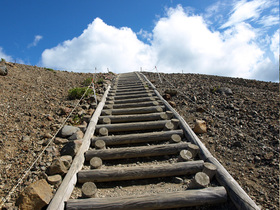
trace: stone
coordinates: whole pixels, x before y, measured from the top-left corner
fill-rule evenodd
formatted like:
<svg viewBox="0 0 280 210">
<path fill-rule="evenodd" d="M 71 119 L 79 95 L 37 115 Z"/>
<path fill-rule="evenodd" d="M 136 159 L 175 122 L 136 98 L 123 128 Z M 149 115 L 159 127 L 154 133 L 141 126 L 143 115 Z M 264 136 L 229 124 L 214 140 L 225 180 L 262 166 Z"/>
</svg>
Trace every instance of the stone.
<svg viewBox="0 0 280 210">
<path fill-rule="evenodd" d="M 31 140 L 30 136 L 22 136 L 22 139 L 20 139 L 24 142 L 30 141 Z"/>
<path fill-rule="evenodd" d="M 171 95 L 170 94 L 166 94 L 162 97 L 166 100 L 170 100 L 171 99 Z"/>
<path fill-rule="evenodd" d="M 68 140 L 75 140 L 82 139 L 84 137 L 84 133 L 80 130 L 78 131 L 69 137 Z"/>
<path fill-rule="evenodd" d="M 68 141 L 68 139 L 56 137 L 54 140 L 54 143 L 57 144 L 66 144 Z"/>
<path fill-rule="evenodd" d="M 53 146 L 48 146 L 50 147 L 46 148 L 45 153 L 49 155 L 53 156 L 57 157 L 55 156 L 59 156 L 59 151 Z"/>
<path fill-rule="evenodd" d="M 61 137 L 69 137 L 75 133 L 80 130 L 78 127 L 71 126 L 67 125 L 66 125 L 59 131 L 58 136 Z"/>
<path fill-rule="evenodd" d="M 168 89 L 164 91 L 166 92 L 165 93 L 170 95 L 171 96 L 175 96 L 177 94 L 177 90 L 172 89 Z"/>
<path fill-rule="evenodd" d="M 238 148 L 242 147 L 242 145 L 240 141 L 237 141 L 233 143 L 232 146 L 235 147 L 240 147 Z"/>
<path fill-rule="evenodd" d="M 65 144 L 63 148 L 62 148 L 60 152 L 61 156 L 65 155 L 69 155 L 73 157 L 75 156 L 82 143 L 82 141 L 80 140 L 74 140 L 76 141 L 71 141 Z"/>
<path fill-rule="evenodd" d="M 195 125 L 193 131 L 197 134 L 202 134 L 207 132 L 207 128 L 206 123 L 204 120 L 196 120 Z"/>
<path fill-rule="evenodd" d="M 48 175 L 52 175 L 59 174 L 63 175 L 67 173 L 67 168 L 64 163 L 60 158 L 55 159 L 52 163 L 51 166 L 48 167 L 46 172 Z"/>
<path fill-rule="evenodd" d="M 8 70 L 5 64 L 1 63 L 0 64 L 0 75 L 2 76 L 6 76 L 8 74 Z"/>
<path fill-rule="evenodd" d="M 57 174 L 56 175 L 48 176 L 47 179 L 48 183 L 52 185 L 57 185 L 61 183 L 62 179 L 61 175 Z"/>
<path fill-rule="evenodd" d="M 168 102 L 172 107 L 176 107 L 176 103 L 173 101 L 168 101 Z"/>
<path fill-rule="evenodd" d="M 232 95 L 233 93 L 231 89 L 227 87 L 222 87 L 217 89 L 217 93 L 229 95 Z"/>
<path fill-rule="evenodd" d="M 58 112 L 58 115 L 63 116 L 61 115 L 66 115 L 70 114 L 72 110 L 70 108 L 66 107 L 61 107 Z"/>
<path fill-rule="evenodd" d="M 41 209 L 47 205 L 48 205 L 52 198 L 53 197 L 52 190 L 51 186 L 48 184 L 46 180 L 42 179 L 33 183 L 27 187 L 25 189 L 20 195 L 17 201 L 17 204 L 21 210 L 37 209 Z"/>
<path fill-rule="evenodd" d="M 71 165 L 72 161 L 72 156 L 68 155 L 65 155 L 63 156 L 60 157 L 61 162 L 62 160 L 67 169 L 69 169 Z"/>
</svg>

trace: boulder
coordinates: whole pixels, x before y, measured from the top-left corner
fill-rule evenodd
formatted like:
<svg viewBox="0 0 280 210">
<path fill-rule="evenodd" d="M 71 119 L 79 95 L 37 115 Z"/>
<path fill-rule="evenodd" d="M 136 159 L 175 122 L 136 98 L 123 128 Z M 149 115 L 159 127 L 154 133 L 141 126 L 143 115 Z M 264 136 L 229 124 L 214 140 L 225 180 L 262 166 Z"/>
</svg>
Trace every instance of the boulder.
<svg viewBox="0 0 280 210">
<path fill-rule="evenodd" d="M 25 189 L 20 195 L 17 201 L 17 204 L 21 210 L 37 209 L 41 209 L 47 205 L 48 205 L 52 198 L 53 197 L 52 190 L 51 186 L 48 184 L 46 180 L 42 179 L 33 183 L 27 187 Z"/>
<path fill-rule="evenodd" d="M 194 129 L 193 129 L 196 134 L 202 134 L 207 132 L 207 128 L 206 123 L 204 120 L 196 120 L 195 124 Z"/>
<path fill-rule="evenodd" d="M 62 148 L 60 152 L 61 156 L 65 155 L 69 155 L 73 157 L 75 156 L 82 143 L 82 141 L 80 140 L 74 140 L 76 141 L 71 141 L 65 144 L 63 148 Z"/>
<path fill-rule="evenodd" d="M 64 161 L 63 161 L 59 158 L 55 159 L 52 163 L 51 166 L 48 167 L 46 172 L 48 175 L 52 175 L 59 174 L 63 175 L 67 173 L 67 168 L 64 163 Z"/>
<path fill-rule="evenodd" d="M 75 140 L 82 139 L 84 135 L 84 133 L 80 130 L 78 131 L 69 137 L 68 140 Z"/>
<path fill-rule="evenodd" d="M 177 90 L 171 89 L 167 89 L 166 91 L 165 89 L 165 94 L 169 94 L 171 96 L 175 96 L 177 94 Z"/>
<path fill-rule="evenodd" d="M 233 93 L 231 89 L 227 87 L 222 87 L 218 89 L 217 88 L 217 93 L 229 95 L 232 95 Z"/>
<path fill-rule="evenodd" d="M 6 76 L 8 74 L 8 70 L 5 64 L 1 63 L 0 64 L 0 75 L 2 76 Z"/>
<path fill-rule="evenodd" d="M 80 130 L 78 127 L 71 126 L 67 125 L 65 125 L 60 131 L 58 134 L 58 136 L 63 138 L 65 137 L 69 137 L 73 135 L 75 133 Z"/>
</svg>

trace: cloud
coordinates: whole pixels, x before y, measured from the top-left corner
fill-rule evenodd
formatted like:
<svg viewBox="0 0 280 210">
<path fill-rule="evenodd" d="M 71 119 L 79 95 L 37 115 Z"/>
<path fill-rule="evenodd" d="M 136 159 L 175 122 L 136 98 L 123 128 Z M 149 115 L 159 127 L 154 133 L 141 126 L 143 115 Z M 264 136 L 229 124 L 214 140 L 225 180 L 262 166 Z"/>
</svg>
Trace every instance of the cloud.
<svg viewBox="0 0 280 210">
<path fill-rule="evenodd" d="M 34 41 L 32 43 L 28 44 L 28 48 L 37 46 L 38 42 L 44 37 L 40 35 L 36 35 L 34 38 Z"/>
<path fill-rule="evenodd" d="M 264 47 L 259 41 L 262 34 L 248 23 L 238 21 L 229 27 L 221 31 L 210 29 L 208 23 L 203 16 L 190 14 L 184 10 L 181 6 L 167 10 L 166 16 L 158 19 L 151 34 L 143 30 L 137 33 L 126 27 L 118 28 L 108 25 L 99 18 L 97 18 L 85 29 L 81 35 L 70 40 L 67 40 L 55 47 L 50 49 L 46 49 L 42 54 L 42 58 L 41 62 L 43 66 L 59 69 L 71 70 L 81 72 L 92 72 L 96 66 L 99 71 L 104 71 L 108 68 L 112 71 L 118 73 L 139 70 L 141 66 L 144 69 L 150 69 L 156 65 L 160 72 L 182 72 L 197 73 L 254 79 L 275 81 L 279 63 L 278 61 L 268 57 L 268 53 L 276 58 L 279 41 L 279 29 L 272 38 L 266 35 L 266 46 Z M 149 40 L 149 44 L 145 43 L 137 38 L 137 34 Z M 247 4 L 242 0 L 242 5 Z"/>
<path fill-rule="evenodd" d="M 255 20 L 259 18 L 260 14 L 265 7 L 267 6 L 266 1 L 267 0 L 255 0 L 247 2 L 246 0 L 240 0 L 242 1 L 238 1 L 234 6 L 233 10 L 231 11 L 231 15 L 228 21 L 221 26 L 221 28 L 226 28 L 242 22 L 250 19 Z"/>
<path fill-rule="evenodd" d="M 130 28 L 124 27 L 119 29 L 104 23 L 100 18 L 96 18 L 83 32 L 80 36 L 64 42 L 54 48 L 45 50 L 42 55 L 42 65 L 77 71 L 85 70 L 89 71 L 97 67 L 97 69 L 102 70 L 109 68 L 111 71 L 118 72 L 125 72 L 139 70 L 139 67 L 145 65 L 149 66 L 152 65 L 151 61 L 152 53 L 151 48 L 146 44 L 137 39 L 136 35 Z"/>
<path fill-rule="evenodd" d="M 11 62 L 13 60 L 12 57 L 4 53 L 3 49 L 4 48 L 0 47 L 0 60 L 2 58 L 9 62 Z"/>
</svg>

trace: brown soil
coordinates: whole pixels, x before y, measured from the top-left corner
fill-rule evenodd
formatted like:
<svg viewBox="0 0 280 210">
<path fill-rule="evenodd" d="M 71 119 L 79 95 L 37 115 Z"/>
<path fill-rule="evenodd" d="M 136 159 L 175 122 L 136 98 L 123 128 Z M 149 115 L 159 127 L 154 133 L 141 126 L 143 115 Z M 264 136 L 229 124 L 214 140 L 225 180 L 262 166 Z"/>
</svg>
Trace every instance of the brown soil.
<svg viewBox="0 0 280 210">
<path fill-rule="evenodd" d="M 208 149 L 222 164 L 256 203 L 264 208 L 271 209 L 277 209 L 279 206 L 279 104 L 279 83 L 264 82 L 252 80 L 193 74 L 160 74 L 163 81 L 161 84 L 158 74 L 150 73 L 144 73 L 148 78 L 157 88 L 160 94 L 164 96 L 167 89 L 175 89 L 179 92 L 169 100 L 175 102 L 175 109 L 193 129 L 196 118 L 207 122 L 207 133 L 203 134 L 198 134 L 198 136 Z M 217 90 L 223 87 L 231 88 L 233 95 L 222 94 Z M 175 87 L 173 87 L 166 81 L 168 80 Z M 179 91 L 185 93 L 180 95 Z"/>
</svg>

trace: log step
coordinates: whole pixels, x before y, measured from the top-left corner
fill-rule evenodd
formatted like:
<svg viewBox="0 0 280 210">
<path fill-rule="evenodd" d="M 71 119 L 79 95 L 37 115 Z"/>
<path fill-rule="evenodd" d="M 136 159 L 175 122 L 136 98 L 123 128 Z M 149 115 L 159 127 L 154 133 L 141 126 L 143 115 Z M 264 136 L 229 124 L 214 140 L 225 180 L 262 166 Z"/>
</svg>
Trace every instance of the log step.
<svg viewBox="0 0 280 210">
<path fill-rule="evenodd" d="M 149 166 L 145 166 L 131 167 L 112 169 L 85 170 L 80 171 L 77 175 L 77 179 L 79 183 L 92 182 L 100 182 L 121 181 L 126 180 L 145 179 L 150 178 L 167 177 L 171 176 L 190 175 L 202 171 L 203 167 L 204 161 L 200 160 L 196 160 L 198 161 L 182 162 L 170 164 L 164 164 L 153 166 L 154 167 Z"/>
<path fill-rule="evenodd" d="M 142 107 L 153 106 L 157 106 L 163 102 L 160 101 L 149 101 L 145 102 L 134 103 L 118 104 L 112 104 L 106 105 L 105 104 L 104 109 L 113 109 L 130 108 Z"/>
<path fill-rule="evenodd" d="M 133 131 L 153 130 L 156 130 L 163 129 L 166 123 L 171 122 L 170 120 L 162 120 L 160 121 L 156 121 L 140 122 L 128 123 L 110 124 L 96 125 L 96 132 L 98 133 L 100 128 L 106 128 L 110 133 L 114 132 Z"/>
<path fill-rule="evenodd" d="M 188 149 L 188 147 L 189 143 L 183 142 L 182 143 L 172 144 L 158 145 L 150 146 L 128 147 L 124 148 L 120 148 L 101 150 L 90 150 L 85 153 L 85 157 L 87 161 L 89 161 L 94 157 L 98 157 L 102 159 L 103 160 L 124 159 L 129 158 L 144 157 L 159 156 L 175 154 L 179 153 L 181 150 Z"/>
<path fill-rule="evenodd" d="M 116 115 L 100 116 L 99 119 L 99 124 L 103 124 L 104 122 L 103 120 L 107 118 L 109 118 L 112 124 L 113 123 L 121 123 L 132 122 L 147 121 L 164 120 L 165 120 L 169 119 L 168 115 L 164 112 L 159 112 L 155 113 L 142 114 L 124 115 Z"/>
<path fill-rule="evenodd" d="M 97 209 L 108 210 L 115 209 L 132 210 L 130 209 L 137 210 L 160 209 L 164 209 L 188 207 L 207 205 L 212 205 L 227 202 L 227 193 L 224 187 L 209 187 L 209 188 L 176 192 L 172 192 L 166 193 L 143 195 L 137 196 L 113 197 L 97 198 L 80 199 L 70 200 L 66 202 L 66 210 L 74 210 L 78 209 L 82 210 L 87 209 Z"/>
<path fill-rule="evenodd" d="M 106 109 L 101 112 L 101 115 L 121 115 L 138 114 L 143 114 L 157 112 L 161 112 L 165 111 L 165 106 L 154 106 L 150 107 L 140 107 L 134 108 L 116 109 Z"/>
<path fill-rule="evenodd" d="M 114 145 L 131 144 L 148 142 L 159 141 L 166 141 L 170 140 L 172 135 L 176 134 L 180 136 L 183 136 L 183 131 L 181 130 L 172 130 L 170 131 L 151 132 L 147 133 L 133 134 L 121 135 L 111 136 L 95 137 L 91 139 L 91 145 L 94 146 L 95 141 L 99 140 L 103 140 L 104 141 L 106 145 L 111 146 L 109 145 Z"/>
<path fill-rule="evenodd" d="M 138 94 L 151 93 L 154 91 L 150 90 L 142 90 L 140 91 L 135 91 L 121 92 L 112 92 L 107 95 L 109 96 L 113 96 L 113 95 L 117 96 L 122 95 L 131 95 Z"/>
<path fill-rule="evenodd" d="M 114 101 L 114 104 L 118 104 L 131 103 L 135 103 L 149 101 L 156 101 L 154 100 L 158 99 L 158 97 L 143 97 L 141 98 L 127 99 Z M 108 98 L 107 104 L 111 102 L 108 102 L 113 99 Z"/>
<path fill-rule="evenodd" d="M 113 89 L 111 89 L 110 94 L 111 92 L 120 93 L 126 92 L 137 91 L 143 91 L 147 90 L 144 86 L 140 86 L 138 87 L 136 89 L 136 87 L 132 89 L 130 88 L 116 89 L 111 88 Z"/>
<path fill-rule="evenodd" d="M 130 99 L 134 98 L 147 97 L 151 97 L 155 95 L 156 94 L 150 93 L 140 93 L 142 94 L 127 95 L 109 96 L 112 97 L 112 100 L 117 100 Z"/>
</svg>

